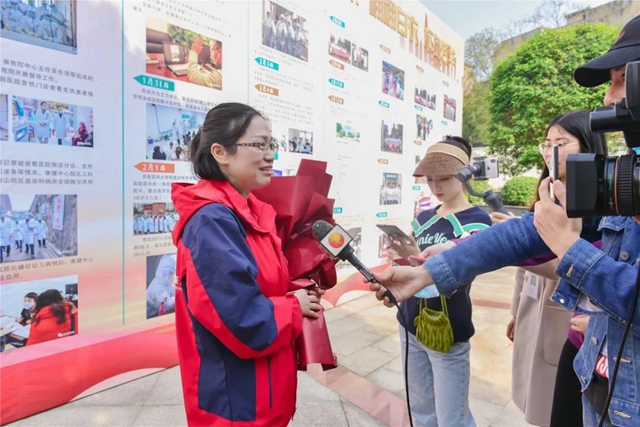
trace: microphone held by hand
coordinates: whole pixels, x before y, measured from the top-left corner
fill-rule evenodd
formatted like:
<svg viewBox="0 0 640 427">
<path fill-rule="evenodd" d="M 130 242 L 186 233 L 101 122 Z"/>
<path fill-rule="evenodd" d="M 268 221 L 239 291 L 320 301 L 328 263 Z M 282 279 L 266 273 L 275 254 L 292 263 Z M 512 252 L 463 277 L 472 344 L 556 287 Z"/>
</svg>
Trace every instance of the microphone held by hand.
<svg viewBox="0 0 640 427">
<path fill-rule="evenodd" d="M 320 220 L 313 225 L 313 231 L 316 238 L 327 251 L 341 260 L 346 261 L 356 268 L 368 281 L 378 283 L 373 274 L 357 257 L 354 250 L 350 244 L 353 239 L 341 226 L 337 225 L 333 226 L 326 221 Z M 395 305 L 397 305 L 397 301 L 391 292 L 387 290 L 384 295 Z"/>
</svg>

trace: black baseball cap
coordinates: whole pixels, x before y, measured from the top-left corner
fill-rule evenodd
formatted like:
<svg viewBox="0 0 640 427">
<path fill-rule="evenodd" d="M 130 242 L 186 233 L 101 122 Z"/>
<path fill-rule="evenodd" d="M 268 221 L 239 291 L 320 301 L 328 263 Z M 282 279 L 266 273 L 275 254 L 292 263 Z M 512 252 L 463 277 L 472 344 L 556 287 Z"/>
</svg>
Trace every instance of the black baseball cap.
<svg viewBox="0 0 640 427">
<path fill-rule="evenodd" d="M 594 87 L 602 84 L 610 80 L 610 75 L 609 70 L 623 66 L 628 63 L 640 59 L 640 14 L 626 24 L 615 42 L 607 53 L 577 68 L 574 74 L 574 78 L 577 83 L 584 87 Z"/>
</svg>

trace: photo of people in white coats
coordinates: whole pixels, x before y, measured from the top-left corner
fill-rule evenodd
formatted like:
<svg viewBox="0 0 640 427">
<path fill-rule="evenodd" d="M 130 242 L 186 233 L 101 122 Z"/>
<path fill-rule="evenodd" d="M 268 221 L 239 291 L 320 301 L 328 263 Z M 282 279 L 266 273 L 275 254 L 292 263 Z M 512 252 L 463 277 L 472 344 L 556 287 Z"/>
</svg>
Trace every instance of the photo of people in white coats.
<svg viewBox="0 0 640 427">
<path fill-rule="evenodd" d="M 152 234 L 171 233 L 179 217 L 173 204 L 169 202 L 147 202 L 145 203 L 135 203 L 133 209 L 133 231 L 134 235 L 145 235 Z"/>
<path fill-rule="evenodd" d="M 313 132 L 302 130 L 294 129 L 292 128 L 288 130 L 288 146 L 286 151 L 291 152 L 312 155 L 314 143 Z"/>
<path fill-rule="evenodd" d="M 11 351 L 43 342 L 75 335 L 78 323 L 76 318 L 74 323 L 76 327 L 74 331 L 70 330 L 71 321 L 58 324 L 57 317 L 52 315 L 51 311 L 53 307 L 66 308 L 66 316 L 77 315 L 78 301 L 78 276 L 66 276 L 54 278 L 6 284 L 0 287 L 0 352 Z"/>
<path fill-rule="evenodd" d="M 174 280 L 176 268 L 176 254 L 166 254 L 147 257 L 147 277 L 146 300 L 146 318 L 148 319 L 172 313 L 175 311 L 175 303 L 174 299 L 175 293 Z"/>
<path fill-rule="evenodd" d="M 36 259 L 44 259 L 57 258 L 77 255 L 77 195 L 29 195 L 15 194 L 13 195 L 0 195 L 0 262 L 18 262 Z"/>
<path fill-rule="evenodd" d="M 262 36 L 262 44 L 303 61 L 308 61 L 308 32 L 306 29 L 306 19 L 270 0 L 263 0 L 263 7 Z"/>
<path fill-rule="evenodd" d="M 93 147 L 93 109 L 89 107 L 78 106 L 61 102 L 12 96 L 12 110 L 13 138 L 15 142 L 25 142 L 65 146 L 84 147 Z"/>
<path fill-rule="evenodd" d="M 9 115 L 9 103 L 8 99 L 9 99 L 8 95 L 0 94 L 0 141 L 8 141 L 9 129 L 8 125 L 9 121 L 8 119 Z"/>
<path fill-rule="evenodd" d="M 146 103 L 146 127 L 147 131 L 146 150 L 146 159 L 176 162 L 189 162 L 189 148 L 192 140 L 204 121 L 205 113 L 150 103 Z"/>
<path fill-rule="evenodd" d="M 1 4 L 0 23 L 2 37 L 20 42 L 73 54 L 77 54 L 77 32 L 76 9 L 77 0 L 3 0 Z"/>
<path fill-rule="evenodd" d="M 402 200 L 402 188 L 401 184 L 402 180 L 402 175 L 393 173 L 383 173 L 383 182 L 380 188 L 380 205 L 394 205 L 401 204 Z"/>
</svg>

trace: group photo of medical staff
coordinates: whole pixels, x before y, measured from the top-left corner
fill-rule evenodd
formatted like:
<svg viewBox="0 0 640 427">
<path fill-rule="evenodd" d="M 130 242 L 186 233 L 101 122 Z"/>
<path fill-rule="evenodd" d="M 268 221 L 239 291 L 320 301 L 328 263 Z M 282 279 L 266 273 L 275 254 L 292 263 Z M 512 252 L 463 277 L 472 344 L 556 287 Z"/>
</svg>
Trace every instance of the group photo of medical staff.
<svg viewBox="0 0 640 427">
<path fill-rule="evenodd" d="M 46 259 L 77 255 L 77 195 L 31 195 L 13 194 L 9 195 L 1 194 L 0 199 L 0 262 L 4 263 L 25 261 L 39 259 Z"/>
<path fill-rule="evenodd" d="M 2 37 L 38 46 L 74 53 L 77 47 L 76 30 L 76 0 L 1 0 L 0 4 L 2 9 L 0 13 Z"/>
<path fill-rule="evenodd" d="M 174 280 L 176 268 L 176 254 L 166 254 L 147 257 L 147 278 L 146 301 L 146 319 L 161 316 L 175 312 L 175 303 L 174 299 L 175 293 Z"/>
<path fill-rule="evenodd" d="M 9 351 L 77 334 L 78 294 L 77 275 L 25 282 L 6 284 L 0 287 L 0 352 Z"/>
<path fill-rule="evenodd" d="M 383 182 L 380 189 L 380 205 L 398 205 L 402 203 L 402 187 L 401 183 L 402 179 L 402 175 L 393 173 L 383 173 Z"/>
<path fill-rule="evenodd" d="M 134 204 L 133 212 L 134 216 L 133 225 L 133 229 L 134 235 L 141 235 L 167 233 L 171 233 L 179 217 L 172 203 L 158 202 L 151 202 L 147 203 L 138 203 Z"/>
<path fill-rule="evenodd" d="M 189 148 L 192 140 L 204 121 L 205 115 L 204 113 L 156 104 L 148 103 L 146 107 L 146 127 L 147 131 L 146 152 L 146 159 L 179 162 L 189 161 Z"/>
<path fill-rule="evenodd" d="M 262 23 L 262 45 L 272 48 L 301 60 L 308 61 L 308 33 L 305 27 L 306 20 L 298 15 L 270 0 L 264 0 L 264 15 Z"/>
<path fill-rule="evenodd" d="M 12 114 L 13 138 L 15 142 L 23 142 L 65 146 L 84 147 L 93 147 L 94 132 L 93 125 L 93 109 L 89 107 L 78 106 L 59 102 L 12 96 Z"/>
</svg>

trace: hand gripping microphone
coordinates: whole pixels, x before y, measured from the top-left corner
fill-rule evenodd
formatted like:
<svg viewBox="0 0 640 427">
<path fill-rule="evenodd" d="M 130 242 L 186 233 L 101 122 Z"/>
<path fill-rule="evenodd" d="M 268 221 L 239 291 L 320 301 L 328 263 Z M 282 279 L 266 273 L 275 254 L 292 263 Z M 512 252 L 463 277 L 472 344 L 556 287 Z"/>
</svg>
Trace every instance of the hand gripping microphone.
<svg viewBox="0 0 640 427">
<path fill-rule="evenodd" d="M 371 272 L 356 256 L 353 248 L 349 245 L 353 239 L 343 228 L 338 225 L 333 226 L 326 221 L 320 220 L 313 225 L 313 231 L 316 238 L 326 250 L 334 256 L 353 265 L 369 282 L 377 283 L 381 285 L 375 278 Z M 409 422 L 410 426 L 413 427 L 413 423 L 409 391 L 408 374 L 409 370 L 409 330 L 406 324 L 404 312 L 398 304 L 397 300 L 389 290 L 385 288 L 385 292 L 384 296 L 388 298 L 390 302 L 396 306 L 401 315 L 402 323 L 405 330 L 405 355 L 406 353 L 404 375 L 405 373 L 405 389 Z"/>
<path fill-rule="evenodd" d="M 339 259 L 348 262 L 352 265 L 370 282 L 381 284 L 377 281 L 369 269 L 359 260 L 350 244 L 353 239 L 341 226 L 337 225 L 333 226 L 326 221 L 320 220 L 313 225 L 313 231 L 316 238 L 326 250 Z M 385 295 L 393 305 L 398 305 L 397 301 L 390 291 L 386 290 Z"/>
</svg>

